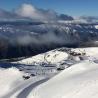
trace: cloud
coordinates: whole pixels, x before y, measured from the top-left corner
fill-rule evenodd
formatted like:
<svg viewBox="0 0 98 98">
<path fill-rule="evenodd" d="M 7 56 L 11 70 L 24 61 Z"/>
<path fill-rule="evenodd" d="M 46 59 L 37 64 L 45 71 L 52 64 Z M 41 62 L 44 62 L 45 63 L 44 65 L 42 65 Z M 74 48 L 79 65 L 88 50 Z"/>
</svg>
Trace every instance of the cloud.
<svg viewBox="0 0 98 98">
<path fill-rule="evenodd" d="M 58 44 L 64 44 L 66 39 L 62 36 L 64 35 L 60 36 L 58 36 L 53 32 L 47 32 L 47 33 L 40 35 L 36 36 L 38 37 L 34 36 L 27 35 L 21 36 L 17 36 L 16 39 L 17 44 L 19 44 L 23 46 L 32 44 L 39 45 L 45 45 Z"/>
<path fill-rule="evenodd" d="M 25 17 L 32 17 L 32 15 L 36 17 L 37 16 L 36 9 L 36 8 L 29 4 L 24 4 L 16 11 L 17 13 L 18 14 Z"/>
<path fill-rule="evenodd" d="M 18 9 L 17 8 L 15 12 L 19 15 L 23 17 L 25 17 L 33 19 L 44 20 L 50 20 L 54 21 L 59 20 L 72 20 L 74 19 L 70 16 L 63 14 L 59 14 L 53 10 L 48 9 L 48 10 L 41 9 L 34 6 L 30 4 L 22 4 Z"/>
<path fill-rule="evenodd" d="M 75 17 L 75 19 L 77 19 L 81 21 L 88 22 L 98 22 L 98 16 L 81 16 L 79 17 Z"/>
<path fill-rule="evenodd" d="M 22 4 L 22 5 L 12 11 L 7 11 L 0 9 L 0 19 L 4 19 L 8 20 L 11 19 L 9 20 L 14 19 L 29 19 L 27 18 L 31 19 L 36 20 L 34 19 L 39 20 L 47 20 L 45 21 L 49 20 L 47 21 L 53 20 L 51 21 L 64 20 L 70 20 L 74 19 L 70 16 L 63 14 L 59 14 L 53 10 L 47 9 L 47 10 L 39 8 L 36 7 L 30 4 Z"/>
<path fill-rule="evenodd" d="M 17 8 L 15 12 L 19 15 L 23 17 L 27 17 L 33 19 L 39 19 L 43 20 L 52 19 L 56 19 L 57 17 L 57 13 L 55 11 L 51 10 L 47 10 L 39 9 L 30 4 L 22 4 L 18 9 Z"/>
</svg>

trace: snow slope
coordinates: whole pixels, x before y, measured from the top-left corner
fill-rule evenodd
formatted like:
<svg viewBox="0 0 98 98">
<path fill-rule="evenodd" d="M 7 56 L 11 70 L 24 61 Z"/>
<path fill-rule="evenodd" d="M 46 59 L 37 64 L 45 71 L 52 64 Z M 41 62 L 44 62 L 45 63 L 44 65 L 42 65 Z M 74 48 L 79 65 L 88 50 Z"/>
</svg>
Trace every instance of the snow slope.
<svg viewBox="0 0 98 98">
<path fill-rule="evenodd" d="M 30 86 L 30 88 L 34 87 L 35 86 L 39 84 L 37 83 L 42 84 L 40 83 L 47 81 L 45 80 L 49 79 L 43 76 L 42 76 L 38 77 L 40 76 L 33 77 L 27 80 L 25 80 L 24 81 L 23 76 L 26 76 L 26 73 L 22 72 L 21 72 L 17 69 L 16 68 L 12 68 L 6 69 L 0 68 L 0 98 L 17 98 L 17 97 L 19 93 L 19 97 L 21 95 L 20 92 L 22 92 Z M 27 94 L 25 91 L 25 95 L 26 93 L 28 96 L 29 92 L 29 88 Z M 24 94 L 23 93 L 23 98 L 24 98 Z"/>
<path fill-rule="evenodd" d="M 68 53 L 56 50 L 54 50 L 41 54 L 35 56 L 29 57 L 31 58 L 24 59 L 20 61 L 19 61 L 16 63 L 25 64 L 31 65 L 34 64 L 35 62 L 38 63 L 47 62 L 51 62 L 53 64 L 57 63 L 68 58 Z"/>
<path fill-rule="evenodd" d="M 18 68 L 23 71 L 31 74 L 31 73 L 35 75 L 50 75 L 58 73 L 59 68 L 60 69 L 64 69 L 69 67 L 82 61 L 87 60 L 92 61 L 98 63 L 98 50 L 97 52 L 98 48 L 97 47 L 83 48 L 70 48 L 62 47 L 64 48 L 59 48 L 45 53 L 34 56 L 33 56 L 29 58 L 24 59 L 17 62 L 12 62 L 18 64 Z"/>
<path fill-rule="evenodd" d="M 89 48 L 82 48 L 72 49 L 72 51 L 77 52 L 79 53 L 80 51 L 80 53 L 85 52 L 87 57 L 88 57 L 89 61 L 92 57 L 92 59 L 96 58 L 94 59 L 98 59 L 98 48 L 96 47 L 89 47 L 91 48 L 87 47 Z"/>
<path fill-rule="evenodd" d="M 63 47 L 65 48 L 59 48 L 45 53 L 34 56 L 33 56 L 29 58 L 24 59 L 14 63 L 17 63 L 31 65 L 39 64 L 39 65 L 44 62 L 45 63 L 57 64 L 65 60 L 70 60 L 70 59 L 74 61 L 80 61 L 80 58 L 78 57 L 83 57 L 81 58 L 91 60 L 98 59 L 98 47 L 92 47 L 88 48 L 90 47 L 86 48 L 69 48 Z M 80 54 L 78 55 L 74 55 L 70 53 Z M 85 53 L 85 55 L 82 54 Z"/>
<path fill-rule="evenodd" d="M 0 68 L 0 88 L 2 88 L 2 90 L 0 90 L 0 98 L 7 93 L 12 90 L 16 87 L 23 82 L 23 81 L 22 77 L 24 73 L 19 71 L 18 69 L 14 68 L 4 69 Z M 16 84 L 17 84 L 17 85 L 16 86 Z"/>
<path fill-rule="evenodd" d="M 0 90 L 0 98 L 88 98 L 86 97 L 93 98 L 98 98 L 98 90 L 97 92 L 98 86 L 98 81 L 97 77 L 98 73 L 98 49 L 97 47 L 81 48 L 67 48 L 63 47 L 63 48 L 56 49 L 45 53 L 30 57 L 31 58 L 24 59 L 20 61 L 16 62 L 12 63 L 11 67 L 15 63 L 15 66 L 10 68 L 1 68 L 2 66 L 0 68 L 0 88 L 2 88 L 2 90 Z M 63 71 L 58 69 L 58 64 L 59 66 L 59 67 L 68 65 L 67 68 L 68 69 L 64 68 Z M 30 78 L 26 80 L 26 79 L 23 78 L 23 76 L 30 76 Z M 0 63 L 1 64 L 3 64 L 4 63 Z"/>
<path fill-rule="evenodd" d="M 32 91 L 30 94 L 27 98 L 89 98 L 87 97 L 92 98 L 98 98 L 98 77 L 97 79 L 98 73 L 98 64 L 92 63 L 94 62 L 85 61 L 83 62 L 82 62 L 71 67 L 67 69 L 66 69 L 62 72 L 45 83 L 37 87 L 33 90 Z"/>
</svg>

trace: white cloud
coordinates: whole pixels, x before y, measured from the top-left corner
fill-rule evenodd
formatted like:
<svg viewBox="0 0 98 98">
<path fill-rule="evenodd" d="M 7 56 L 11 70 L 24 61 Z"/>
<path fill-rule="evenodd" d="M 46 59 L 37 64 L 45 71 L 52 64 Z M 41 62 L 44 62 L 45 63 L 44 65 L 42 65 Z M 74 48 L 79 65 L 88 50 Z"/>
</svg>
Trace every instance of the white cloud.
<svg viewBox="0 0 98 98">
<path fill-rule="evenodd" d="M 33 19 L 41 19 L 41 20 L 54 19 L 52 20 L 56 19 L 57 15 L 55 11 L 51 10 L 47 10 L 39 9 L 30 4 L 22 4 L 16 11 L 17 14 L 23 17 L 27 17 Z"/>
<path fill-rule="evenodd" d="M 91 22 L 98 22 L 98 17 L 96 16 L 81 16 L 77 17 L 74 17 L 75 20 L 87 23 L 89 22 L 93 23 Z"/>
<path fill-rule="evenodd" d="M 23 16 L 24 17 L 28 17 L 32 18 L 38 16 L 38 15 L 37 11 L 35 7 L 29 4 L 24 4 L 22 5 L 21 6 L 18 10 L 17 8 L 16 12 L 17 14 Z"/>
</svg>

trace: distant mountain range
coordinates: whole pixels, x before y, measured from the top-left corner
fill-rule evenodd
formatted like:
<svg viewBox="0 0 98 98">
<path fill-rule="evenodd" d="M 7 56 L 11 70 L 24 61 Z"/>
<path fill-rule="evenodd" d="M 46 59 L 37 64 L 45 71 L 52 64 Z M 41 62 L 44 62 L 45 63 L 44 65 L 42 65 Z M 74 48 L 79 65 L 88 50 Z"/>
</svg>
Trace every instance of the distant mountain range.
<svg viewBox="0 0 98 98">
<path fill-rule="evenodd" d="M 65 23 L 60 22 L 48 23 L 41 22 L 25 21 L 13 21 L 7 22 L 2 21 L 4 22 L 0 22 L 0 56 L 1 60 L 3 57 L 4 59 L 11 58 L 21 57 L 26 56 L 30 56 L 45 52 L 49 50 L 54 49 L 58 47 L 64 47 L 62 46 L 69 47 L 92 46 L 97 45 L 98 37 L 98 29 L 96 28 L 98 25 L 97 23 L 73 23 L 65 22 Z"/>
<path fill-rule="evenodd" d="M 23 6 L 19 8 L 19 9 L 12 12 L 7 11 L 0 9 L 0 57 L 1 59 L 14 58 L 19 57 L 36 55 L 37 54 L 48 51 L 49 50 L 64 46 L 69 47 L 73 47 L 88 46 L 95 45 L 95 41 L 97 41 L 98 39 L 98 24 L 96 21 L 92 21 L 94 18 L 90 17 L 80 17 L 80 18 L 76 20 L 72 17 L 64 14 L 58 14 L 54 11 L 50 10 L 46 10 L 40 9 L 33 7 L 30 5 L 23 5 Z M 28 10 L 26 10 L 28 13 L 25 12 L 25 8 L 28 8 Z M 36 16 L 38 15 L 42 15 L 41 18 Z M 19 12 L 23 13 L 25 15 L 21 15 Z M 88 20 L 86 22 L 82 21 L 84 20 Z M 37 17 L 35 20 L 35 16 Z M 91 20 L 90 23 L 89 20 L 90 20 Z"/>
</svg>

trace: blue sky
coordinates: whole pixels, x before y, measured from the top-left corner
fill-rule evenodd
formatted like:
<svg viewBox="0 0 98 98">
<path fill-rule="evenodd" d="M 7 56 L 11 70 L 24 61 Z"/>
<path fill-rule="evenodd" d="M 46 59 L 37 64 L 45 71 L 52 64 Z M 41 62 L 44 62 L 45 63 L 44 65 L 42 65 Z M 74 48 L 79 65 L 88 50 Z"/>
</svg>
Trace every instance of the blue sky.
<svg viewBox="0 0 98 98">
<path fill-rule="evenodd" d="M 0 0 L 0 8 L 8 10 L 10 10 L 14 9 L 18 7 L 22 4 L 25 3 L 29 3 L 39 8 L 49 9 L 53 9 L 59 13 L 62 13 L 74 16 L 79 16 L 83 15 L 92 16 L 98 16 L 98 0 Z"/>
</svg>

